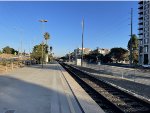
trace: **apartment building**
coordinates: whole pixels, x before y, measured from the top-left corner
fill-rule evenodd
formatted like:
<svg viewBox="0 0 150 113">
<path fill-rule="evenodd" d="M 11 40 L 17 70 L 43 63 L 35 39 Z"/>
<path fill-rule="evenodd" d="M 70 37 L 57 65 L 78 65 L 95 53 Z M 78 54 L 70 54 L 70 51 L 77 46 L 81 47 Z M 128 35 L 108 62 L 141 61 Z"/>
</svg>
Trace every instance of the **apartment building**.
<svg viewBox="0 0 150 113">
<path fill-rule="evenodd" d="M 79 57 L 82 53 L 82 48 L 78 48 L 74 50 L 74 54 L 78 55 Z M 83 48 L 83 54 L 88 54 L 92 51 L 91 50 L 90 48 Z"/>
<path fill-rule="evenodd" d="M 139 9 L 138 7 L 139 11 L 138 13 L 139 15 L 139 30 L 138 28 L 139 32 L 139 65 L 148 64 L 150 64 L 150 2 L 149 0 L 145 0 L 143 1 L 139 1 Z"/>
<path fill-rule="evenodd" d="M 110 52 L 110 49 L 100 48 L 98 48 L 94 50 L 93 49 L 92 53 L 99 53 L 104 55 L 104 56 Z"/>
</svg>

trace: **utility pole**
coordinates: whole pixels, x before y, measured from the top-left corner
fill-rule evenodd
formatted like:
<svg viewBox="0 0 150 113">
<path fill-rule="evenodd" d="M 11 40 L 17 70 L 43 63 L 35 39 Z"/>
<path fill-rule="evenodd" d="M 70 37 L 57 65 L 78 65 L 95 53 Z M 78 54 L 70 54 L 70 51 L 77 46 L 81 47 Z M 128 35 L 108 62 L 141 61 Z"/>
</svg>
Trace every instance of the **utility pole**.
<svg viewBox="0 0 150 113">
<path fill-rule="evenodd" d="M 31 40 L 29 43 L 29 57 L 31 61 Z"/>
<path fill-rule="evenodd" d="M 133 51 L 132 50 L 132 34 L 133 36 L 132 32 L 133 26 L 132 28 L 133 21 L 132 23 L 133 15 L 133 8 L 131 8 L 131 25 L 130 23 L 131 27 L 131 32 L 130 45 L 130 66 L 132 66 L 132 58 L 133 60 L 132 55 Z"/>
<path fill-rule="evenodd" d="M 42 43 L 42 69 L 43 67 L 43 60 L 44 58 L 43 51 L 44 47 L 43 49 L 44 43 L 43 41 Z"/>
<path fill-rule="evenodd" d="M 75 53 L 76 57 L 75 61 L 76 59 L 76 66 L 77 64 L 77 49 L 79 48 L 76 48 Z"/>
<path fill-rule="evenodd" d="M 23 53 L 22 49 L 24 48 L 22 46 L 23 45 L 22 43 L 23 43 L 23 29 L 20 29 L 20 28 L 14 27 L 15 30 L 17 30 L 20 34 L 21 38 L 20 38 L 20 42 L 19 43 L 20 43 L 20 47 L 18 48 L 18 56 L 20 56 L 22 61 L 22 53 Z M 20 52 L 20 55 L 19 52 Z M 19 49 L 20 48 L 20 49 Z"/>
<path fill-rule="evenodd" d="M 42 23 L 42 36 L 44 36 L 44 23 L 49 21 L 45 20 L 40 20 L 38 21 Z M 42 43 L 42 57 L 41 55 L 42 59 L 42 67 L 43 69 L 43 65 L 44 55 L 43 51 L 44 49 L 44 40 Z"/>
<path fill-rule="evenodd" d="M 83 17 L 82 24 L 82 47 L 81 60 L 81 68 L 83 65 L 83 52 L 84 40 L 84 19 Z"/>
<path fill-rule="evenodd" d="M 18 48 L 18 59 L 19 57 L 19 53 L 20 51 L 18 46 Z"/>
<path fill-rule="evenodd" d="M 69 53 L 69 64 L 70 62 L 70 51 Z"/>
<path fill-rule="evenodd" d="M 22 52 L 23 54 L 22 49 L 22 39 L 21 42 L 21 58 L 22 56 Z"/>
<path fill-rule="evenodd" d="M 23 35 L 23 31 L 24 30 L 20 29 L 21 39 L 21 43 L 20 41 L 21 45 L 21 50 L 20 48 L 21 52 L 21 59 L 22 61 L 23 53 L 22 55 L 23 51 L 23 37 L 22 39 Z"/>
</svg>

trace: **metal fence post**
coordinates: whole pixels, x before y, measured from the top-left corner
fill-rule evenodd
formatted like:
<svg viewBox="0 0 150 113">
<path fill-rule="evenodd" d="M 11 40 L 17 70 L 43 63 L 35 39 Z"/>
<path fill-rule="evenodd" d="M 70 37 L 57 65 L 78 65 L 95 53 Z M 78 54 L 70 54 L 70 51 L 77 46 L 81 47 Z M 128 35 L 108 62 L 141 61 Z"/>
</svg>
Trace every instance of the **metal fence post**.
<svg viewBox="0 0 150 113">
<path fill-rule="evenodd" d="M 135 82 L 135 78 L 136 74 L 135 76 L 136 70 L 134 68 L 134 76 L 133 74 L 134 78 L 134 82 Z"/>
<path fill-rule="evenodd" d="M 11 60 L 11 68 L 13 71 L 13 62 Z"/>
<path fill-rule="evenodd" d="M 6 73 L 8 71 L 7 67 L 7 63 L 6 61 L 5 69 Z"/>
</svg>

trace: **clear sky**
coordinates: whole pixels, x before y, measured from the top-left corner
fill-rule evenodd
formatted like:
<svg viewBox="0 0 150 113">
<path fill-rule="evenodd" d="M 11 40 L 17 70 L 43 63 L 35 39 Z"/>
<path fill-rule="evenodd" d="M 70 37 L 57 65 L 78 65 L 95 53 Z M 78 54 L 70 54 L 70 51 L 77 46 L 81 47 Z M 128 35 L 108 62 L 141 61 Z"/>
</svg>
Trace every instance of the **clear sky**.
<svg viewBox="0 0 150 113">
<path fill-rule="evenodd" d="M 133 31 L 136 35 L 138 32 L 138 1 L 118 2 L 120 1 L 112 2 L 104 2 L 100 1 L 98 2 L 0 2 L 0 49 L 8 45 L 18 50 L 21 46 L 20 42 L 23 41 L 23 45 L 22 48 L 28 52 L 30 47 L 32 48 L 34 44 L 35 45 L 41 43 L 43 39 L 42 34 L 42 29 L 41 24 L 38 20 L 47 18 L 48 22 L 44 24 L 44 31 L 51 33 L 51 38 L 48 43 L 53 47 L 53 51 L 56 56 L 60 56 L 64 55 L 69 52 L 73 51 L 76 47 L 81 47 L 81 37 L 82 29 L 81 24 L 83 16 L 85 21 L 84 43 L 84 47 L 94 49 L 97 47 L 103 48 L 122 47 L 127 48 L 127 43 L 129 39 L 130 31 L 130 11 L 133 7 Z"/>
</svg>

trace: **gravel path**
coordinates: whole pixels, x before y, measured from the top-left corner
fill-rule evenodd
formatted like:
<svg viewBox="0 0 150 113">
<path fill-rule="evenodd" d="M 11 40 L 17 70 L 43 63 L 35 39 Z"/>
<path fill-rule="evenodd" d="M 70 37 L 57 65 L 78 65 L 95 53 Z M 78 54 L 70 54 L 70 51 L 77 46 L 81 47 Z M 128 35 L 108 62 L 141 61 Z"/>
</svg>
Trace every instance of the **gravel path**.
<svg viewBox="0 0 150 113">
<path fill-rule="evenodd" d="M 76 67 L 78 68 L 97 77 L 102 80 L 109 82 L 118 86 L 125 89 L 130 91 L 143 97 L 147 99 L 148 100 L 150 100 L 150 85 L 142 84 L 132 81 L 125 79 L 120 78 L 110 75 L 103 74 L 96 70 L 84 67 Z"/>
</svg>

